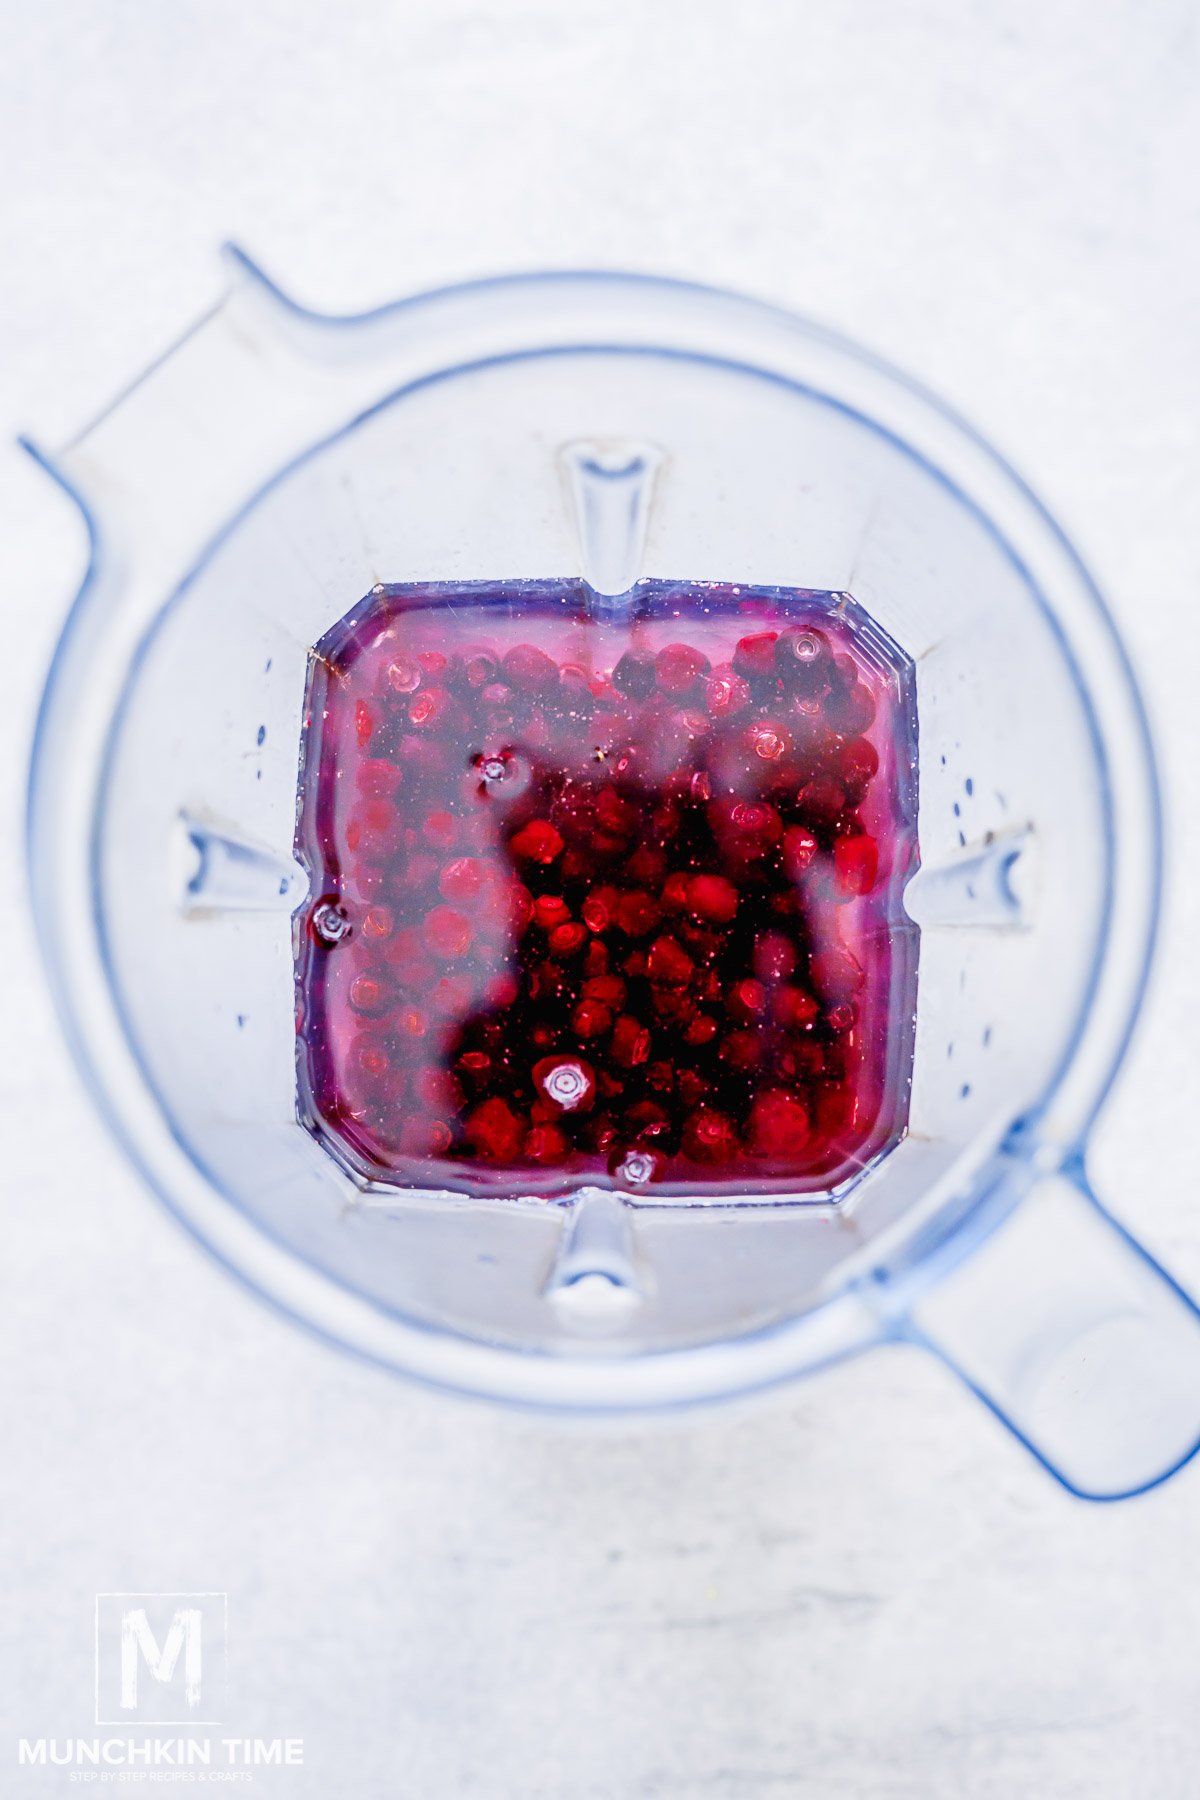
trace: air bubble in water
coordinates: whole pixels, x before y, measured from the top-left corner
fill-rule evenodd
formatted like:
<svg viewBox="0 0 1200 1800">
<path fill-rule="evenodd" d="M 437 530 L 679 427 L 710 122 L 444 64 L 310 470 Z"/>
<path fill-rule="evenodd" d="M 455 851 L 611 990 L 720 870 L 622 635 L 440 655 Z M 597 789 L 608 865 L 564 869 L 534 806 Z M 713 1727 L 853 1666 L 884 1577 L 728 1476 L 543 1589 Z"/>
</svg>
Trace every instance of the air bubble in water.
<svg viewBox="0 0 1200 1800">
<path fill-rule="evenodd" d="M 594 1084 L 579 1063 L 563 1062 L 546 1077 L 545 1086 L 548 1097 L 564 1110 L 572 1110 L 594 1092 Z"/>
<path fill-rule="evenodd" d="M 334 900 L 324 900 L 314 909 L 311 920 L 313 932 L 320 941 L 328 945 L 336 944 L 348 935 L 351 929 L 350 922 L 345 912 Z"/>
<path fill-rule="evenodd" d="M 656 1170 L 656 1158 L 652 1152 L 634 1151 L 626 1155 L 616 1172 L 621 1180 L 632 1186 L 640 1186 L 648 1184 L 654 1177 Z"/>
</svg>

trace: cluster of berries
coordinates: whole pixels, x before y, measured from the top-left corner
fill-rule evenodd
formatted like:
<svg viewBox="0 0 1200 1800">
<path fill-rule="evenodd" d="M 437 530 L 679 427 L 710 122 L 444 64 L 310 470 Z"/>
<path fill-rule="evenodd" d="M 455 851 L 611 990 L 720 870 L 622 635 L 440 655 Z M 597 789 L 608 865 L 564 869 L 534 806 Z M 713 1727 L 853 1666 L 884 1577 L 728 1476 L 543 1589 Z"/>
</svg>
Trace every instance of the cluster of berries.
<svg viewBox="0 0 1200 1800">
<path fill-rule="evenodd" d="M 301 971 L 301 1031 L 311 1103 L 324 1123 L 370 1170 L 390 1177 L 429 1159 L 527 1176 L 605 1172 L 623 1185 L 828 1178 L 872 1131 L 880 1097 L 880 1059 L 865 1017 L 873 972 L 861 954 L 871 926 L 844 933 L 843 920 L 868 917 L 880 884 L 880 846 L 862 815 L 881 762 L 870 735 L 880 691 L 836 618 L 811 619 L 738 637 L 721 663 L 686 641 L 642 648 L 636 630 L 605 673 L 522 642 L 410 651 L 401 632 L 378 634 L 375 652 L 324 684 L 316 786 L 323 892 L 311 912 Z"/>
</svg>

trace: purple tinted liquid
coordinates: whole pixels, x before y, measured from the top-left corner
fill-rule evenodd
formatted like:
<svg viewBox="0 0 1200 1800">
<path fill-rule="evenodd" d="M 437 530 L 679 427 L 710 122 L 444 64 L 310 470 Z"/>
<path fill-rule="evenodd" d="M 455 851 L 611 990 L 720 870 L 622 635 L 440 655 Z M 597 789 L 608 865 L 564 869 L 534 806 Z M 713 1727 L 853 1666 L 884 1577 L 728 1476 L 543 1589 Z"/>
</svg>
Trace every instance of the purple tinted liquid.
<svg viewBox="0 0 1200 1800">
<path fill-rule="evenodd" d="M 605 620 L 587 591 L 568 583 L 377 589 L 324 638 L 314 657 L 306 714 L 297 839 L 314 897 L 297 931 L 298 1054 L 302 1117 L 351 1168 L 385 1182 L 487 1193 L 558 1193 L 583 1181 L 666 1194 L 818 1193 L 846 1180 L 903 1135 L 911 1074 L 917 941 L 900 896 L 916 864 L 915 713 L 911 665 L 853 601 L 829 594 L 654 582 L 639 584 L 635 617 Z"/>
</svg>

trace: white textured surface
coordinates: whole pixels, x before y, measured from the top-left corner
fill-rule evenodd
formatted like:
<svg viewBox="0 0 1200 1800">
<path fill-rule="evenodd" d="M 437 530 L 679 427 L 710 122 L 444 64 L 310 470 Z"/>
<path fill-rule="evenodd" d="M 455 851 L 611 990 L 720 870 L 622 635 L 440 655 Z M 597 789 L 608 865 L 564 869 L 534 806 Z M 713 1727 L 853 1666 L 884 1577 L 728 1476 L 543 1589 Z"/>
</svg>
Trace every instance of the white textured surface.
<svg viewBox="0 0 1200 1800">
<path fill-rule="evenodd" d="M 0 1510 L 0 1793 L 58 1793 L 66 1775 L 16 1772 L 14 1736 L 89 1730 L 94 1590 L 228 1588 L 237 1728 L 306 1736 L 307 1768 L 258 1783 L 261 1792 L 364 1800 L 745 1795 L 1192 1800 L 1200 1742 L 1193 1663 L 1200 1620 L 1200 1472 L 1125 1507 L 1087 1509 L 1058 1491 L 944 1375 L 912 1353 L 878 1355 L 752 1406 L 658 1424 L 585 1430 L 434 1399 L 325 1351 L 260 1309 L 184 1241 L 124 1167 L 82 1098 L 49 1013 L 19 900 L 19 792 L 37 687 L 81 561 L 77 522 L 32 465 L 1 451 L 0 599 L 5 625 L 2 852 L 7 873 Z M 1200 863 L 1200 719 L 1194 699 L 1200 577 L 1196 34 L 1188 0 L 1040 0 L 1040 5 L 869 0 L 464 5 L 459 1 L 5 3 L 0 68 L 1 422 L 56 444 L 216 293 L 212 245 L 233 234 L 298 294 L 334 310 L 493 268 L 628 264 L 737 285 L 832 320 L 948 393 L 1010 452 L 1076 534 L 1107 587 L 1143 674 L 1160 742 L 1175 833 L 1165 944 L 1144 1024 L 1095 1146 L 1097 1184 L 1178 1272 L 1200 1286 L 1194 1155 L 1200 968 L 1193 932 Z"/>
</svg>

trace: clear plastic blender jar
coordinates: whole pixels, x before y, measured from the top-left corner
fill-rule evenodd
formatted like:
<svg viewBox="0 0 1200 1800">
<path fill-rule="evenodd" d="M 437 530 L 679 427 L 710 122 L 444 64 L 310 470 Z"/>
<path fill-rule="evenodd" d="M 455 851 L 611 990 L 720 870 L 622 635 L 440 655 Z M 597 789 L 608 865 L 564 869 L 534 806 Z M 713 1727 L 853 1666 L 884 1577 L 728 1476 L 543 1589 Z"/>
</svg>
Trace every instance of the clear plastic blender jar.
<svg viewBox="0 0 1200 1800">
<path fill-rule="evenodd" d="M 1200 1337 L 1194 1305 L 1094 1202 L 1083 1171 L 1083 1148 L 1139 1005 L 1155 923 L 1160 863 L 1158 802 L 1145 722 L 1119 641 L 1080 560 L 1026 487 L 971 431 L 906 380 L 828 332 L 745 300 L 681 284 L 599 274 L 512 278 L 446 290 L 350 319 L 321 318 L 294 305 L 236 251 L 226 298 L 68 448 L 42 460 L 86 512 L 92 558 L 47 683 L 30 782 L 31 869 L 37 918 L 60 1011 L 101 1107 L 143 1173 L 189 1229 L 246 1280 L 300 1320 L 377 1361 L 453 1388 L 571 1409 L 644 1408 L 735 1394 L 892 1337 L 919 1341 L 947 1360 L 1070 1489 L 1097 1498 L 1139 1491 L 1187 1460 L 1200 1434 Z M 709 582 L 848 595 L 904 653 L 916 684 L 920 862 L 903 895 L 921 945 L 907 1127 L 889 1151 L 825 1193 L 660 1196 L 583 1183 L 559 1195 L 466 1193 L 380 1183 L 329 1154 L 297 1114 L 293 916 L 313 900 L 293 850 L 304 701 L 311 648 L 376 585 L 496 582 L 580 582 L 601 606 L 647 582 Z"/>
</svg>

